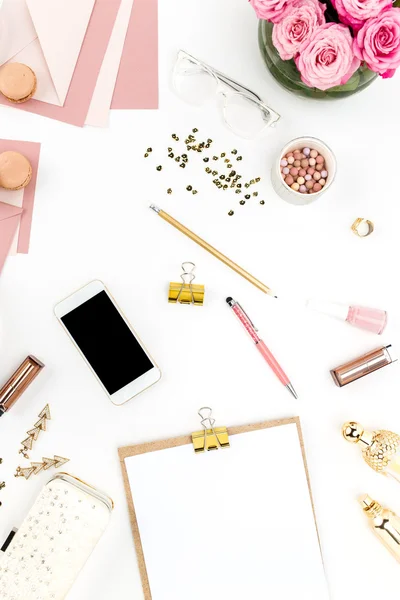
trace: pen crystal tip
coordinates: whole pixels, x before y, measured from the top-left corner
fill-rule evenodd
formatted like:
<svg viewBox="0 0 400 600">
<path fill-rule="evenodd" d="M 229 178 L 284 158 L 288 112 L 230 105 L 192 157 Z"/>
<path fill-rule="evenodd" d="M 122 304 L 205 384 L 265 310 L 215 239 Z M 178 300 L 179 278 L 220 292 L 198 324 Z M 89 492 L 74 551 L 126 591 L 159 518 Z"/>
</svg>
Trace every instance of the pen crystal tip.
<svg viewBox="0 0 400 600">
<path fill-rule="evenodd" d="M 227 296 L 226 301 L 229 305 L 230 302 L 232 302 L 232 297 L 228 297 Z"/>
<path fill-rule="evenodd" d="M 151 204 L 150 206 L 150 210 L 151 209 L 157 213 L 159 213 L 161 209 L 154 204 Z"/>
</svg>

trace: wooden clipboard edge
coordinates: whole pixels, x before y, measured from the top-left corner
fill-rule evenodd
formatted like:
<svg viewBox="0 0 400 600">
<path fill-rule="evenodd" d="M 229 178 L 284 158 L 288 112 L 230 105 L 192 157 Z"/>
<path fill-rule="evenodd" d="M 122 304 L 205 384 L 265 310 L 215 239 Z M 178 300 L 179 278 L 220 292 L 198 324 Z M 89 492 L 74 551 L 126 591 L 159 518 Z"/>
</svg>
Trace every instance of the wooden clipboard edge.
<svg viewBox="0 0 400 600">
<path fill-rule="evenodd" d="M 152 600 L 150 585 L 148 577 L 143 548 L 132 495 L 125 463 L 125 459 L 129 457 L 151 452 L 187 445 L 192 443 L 191 435 L 187 435 L 178 437 L 119 448 L 118 452 L 120 460 L 124 484 L 128 505 L 129 514 L 143 590 L 145 600 Z M 228 428 L 228 432 L 229 436 L 291 424 L 296 424 L 311 501 L 319 544 L 321 549 L 320 539 L 319 536 L 308 468 L 305 451 L 303 436 L 299 417 L 292 417 L 262 422 L 248 425 L 238 426 Z"/>
</svg>

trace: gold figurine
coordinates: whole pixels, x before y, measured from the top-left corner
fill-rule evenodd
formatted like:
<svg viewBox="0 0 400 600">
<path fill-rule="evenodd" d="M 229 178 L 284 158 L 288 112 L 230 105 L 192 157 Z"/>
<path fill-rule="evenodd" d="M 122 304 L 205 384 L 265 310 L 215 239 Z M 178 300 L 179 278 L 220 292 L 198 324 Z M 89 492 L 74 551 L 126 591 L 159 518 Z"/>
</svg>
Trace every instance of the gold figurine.
<svg viewBox="0 0 400 600">
<path fill-rule="evenodd" d="M 388 509 L 383 507 L 367 495 L 360 498 L 359 500 L 364 512 L 370 521 L 370 525 L 375 534 L 397 560 L 400 562 L 400 519 L 395 513 Z"/>
<path fill-rule="evenodd" d="M 365 461 L 371 468 L 377 472 L 393 478 L 400 483 L 400 436 L 390 431 L 382 430 L 373 432 L 365 431 L 363 427 L 358 423 L 354 422 L 349 422 L 344 424 L 342 431 L 344 437 L 347 441 L 358 444 L 361 448 L 362 454 Z"/>
</svg>

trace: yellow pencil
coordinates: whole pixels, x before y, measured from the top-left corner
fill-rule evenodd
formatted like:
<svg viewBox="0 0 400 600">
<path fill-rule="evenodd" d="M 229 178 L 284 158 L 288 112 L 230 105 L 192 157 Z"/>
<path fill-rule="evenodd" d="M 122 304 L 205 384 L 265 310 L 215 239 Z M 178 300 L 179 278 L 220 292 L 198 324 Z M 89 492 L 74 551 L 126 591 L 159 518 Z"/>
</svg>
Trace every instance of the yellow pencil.
<svg viewBox="0 0 400 600">
<path fill-rule="evenodd" d="M 191 239 L 222 262 L 266 294 L 270 295 L 276 298 L 277 297 L 268 286 L 264 284 L 220 252 L 175 219 L 167 213 L 153 204 L 149 207 L 156 212 L 160 217 Z"/>
</svg>

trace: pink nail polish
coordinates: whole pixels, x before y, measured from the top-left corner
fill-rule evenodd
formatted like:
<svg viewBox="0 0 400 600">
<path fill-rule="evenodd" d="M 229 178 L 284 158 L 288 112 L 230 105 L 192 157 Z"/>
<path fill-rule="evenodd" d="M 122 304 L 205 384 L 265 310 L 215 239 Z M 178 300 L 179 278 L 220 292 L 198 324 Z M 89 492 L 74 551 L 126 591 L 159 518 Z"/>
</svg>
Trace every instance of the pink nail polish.
<svg viewBox="0 0 400 600">
<path fill-rule="evenodd" d="M 348 306 L 335 303 L 313 300 L 307 301 L 307 307 L 330 316 L 343 320 L 356 327 L 378 334 L 382 334 L 387 323 L 387 312 L 383 310 L 359 306 Z"/>
<path fill-rule="evenodd" d="M 387 324 L 387 312 L 379 309 L 377 309 L 359 306 L 352 306 L 354 307 L 349 307 L 349 309 L 346 321 L 355 326 L 377 334 L 382 334 Z"/>
</svg>

